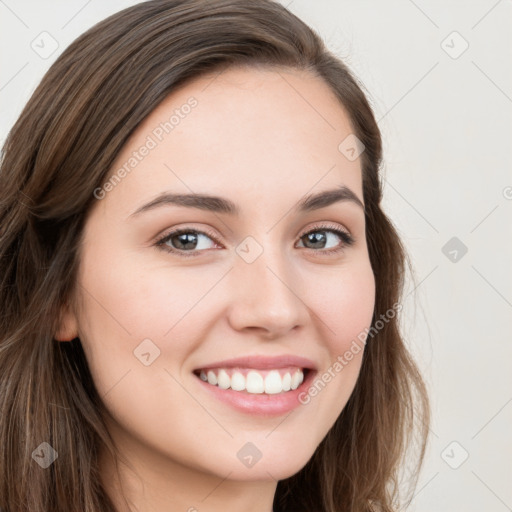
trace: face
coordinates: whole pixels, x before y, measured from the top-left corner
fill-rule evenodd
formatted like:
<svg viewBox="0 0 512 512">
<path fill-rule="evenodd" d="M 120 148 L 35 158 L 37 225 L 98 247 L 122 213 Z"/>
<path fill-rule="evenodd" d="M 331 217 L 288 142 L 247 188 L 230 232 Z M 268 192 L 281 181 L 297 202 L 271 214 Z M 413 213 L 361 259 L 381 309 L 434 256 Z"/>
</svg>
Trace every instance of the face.
<svg viewBox="0 0 512 512">
<path fill-rule="evenodd" d="M 243 481 L 289 478 L 306 464 L 339 415 L 357 383 L 363 350 L 353 350 L 354 342 L 370 326 L 375 298 L 375 285 L 365 238 L 362 183 L 360 158 L 347 158 L 337 147 L 353 132 L 348 116 L 323 80 L 301 71 L 252 69 L 230 69 L 219 75 L 204 76 L 172 93 L 141 125 L 119 155 L 111 173 L 117 177 L 95 194 L 98 198 L 86 220 L 78 278 L 81 308 L 67 313 L 62 330 L 80 337 L 97 390 L 110 414 L 109 425 L 124 455 L 149 471 L 177 470 Z M 142 208 L 164 194 L 193 194 L 222 198 L 238 212 L 229 211 L 222 201 L 203 201 L 199 206 L 189 198 L 178 204 L 164 200 Z M 344 187 L 345 195 L 335 201 L 317 201 L 302 209 L 301 203 L 312 196 Z M 297 390 L 285 390 L 297 368 L 309 368 Z M 201 380 L 200 370 L 212 366 L 218 385 Z M 222 389 L 236 380 L 257 391 Z M 236 369 L 226 360 L 247 357 Z M 262 379 L 265 392 L 257 393 Z"/>
</svg>

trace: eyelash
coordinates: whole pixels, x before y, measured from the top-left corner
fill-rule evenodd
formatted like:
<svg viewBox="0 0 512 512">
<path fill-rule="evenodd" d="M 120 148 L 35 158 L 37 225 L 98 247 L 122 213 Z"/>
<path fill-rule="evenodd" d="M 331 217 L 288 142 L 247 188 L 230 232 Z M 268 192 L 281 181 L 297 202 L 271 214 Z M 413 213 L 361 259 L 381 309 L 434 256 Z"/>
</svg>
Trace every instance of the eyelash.
<svg viewBox="0 0 512 512">
<path fill-rule="evenodd" d="M 202 231 L 191 228 L 180 228 L 164 235 L 156 240 L 154 245 L 167 252 L 177 254 L 181 257 L 196 257 L 204 250 L 194 250 L 188 251 L 170 248 L 166 243 L 172 238 L 181 234 L 192 234 L 206 235 L 216 243 L 219 244 L 214 234 L 207 230 Z M 321 231 L 328 231 L 336 234 L 343 242 L 341 246 L 333 249 L 309 249 L 315 252 L 324 255 L 336 254 L 353 245 L 356 241 L 353 236 L 346 231 L 342 230 L 335 226 L 326 224 L 320 224 L 299 236 L 299 240 L 309 234 Z"/>
</svg>

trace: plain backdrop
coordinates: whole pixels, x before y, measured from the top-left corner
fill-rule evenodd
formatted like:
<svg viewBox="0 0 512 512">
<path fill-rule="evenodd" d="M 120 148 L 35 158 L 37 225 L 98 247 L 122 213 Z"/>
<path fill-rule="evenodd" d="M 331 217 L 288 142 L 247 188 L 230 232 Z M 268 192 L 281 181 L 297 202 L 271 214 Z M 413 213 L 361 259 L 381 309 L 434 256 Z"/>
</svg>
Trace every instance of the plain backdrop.
<svg viewBox="0 0 512 512">
<path fill-rule="evenodd" d="M 460 1 L 364 0 L 281 1 L 322 36 L 327 45 L 348 64 L 365 87 L 384 137 L 384 208 L 398 229 L 414 265 L 415 281 L 409 275 L 404 298 L 403 331 L 425 377 L 432 397 L 433 421 L 426 462 L 410 509 L 419 512 L 502 512 L 512 509 L 512 427 L 512 221 L 512 2 L 503 0 Z M 103 18 L 136 2 L 124 0 L 44 0 L 0 0 L 0 144 L 50 64 L 78 35 Z"/>
</svg>

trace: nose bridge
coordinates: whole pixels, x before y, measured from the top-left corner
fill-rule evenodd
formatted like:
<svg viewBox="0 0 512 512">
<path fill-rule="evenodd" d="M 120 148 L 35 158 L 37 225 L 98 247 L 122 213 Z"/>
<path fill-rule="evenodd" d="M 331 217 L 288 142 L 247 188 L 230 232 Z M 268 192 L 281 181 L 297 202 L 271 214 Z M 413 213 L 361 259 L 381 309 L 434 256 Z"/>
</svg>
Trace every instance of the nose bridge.
<svg viewBox="0 0 512 512">
<path fill-rule="evenodd" d="M 296 290 L 297 281 L 293 275 L 293 267 L 286 261 L 285 256 L 279 248 L 261 247 L 259 256 L 251 262 L 247 255 L 257 247 L 245 246 L 242 242 L 240 251 L 235 259 L 234 268 L 232 273 L 233 299 L 230 318 L 233 327 L 240 329 L 251 327 L 265 330 L 274 335 L 282 334 L 298 325 L 303 324 L 307 308 Z M 267 241 L 272 237 L 266 237 Z M 242 252 L 249 247 L 248 251 Z"/>
</svg>

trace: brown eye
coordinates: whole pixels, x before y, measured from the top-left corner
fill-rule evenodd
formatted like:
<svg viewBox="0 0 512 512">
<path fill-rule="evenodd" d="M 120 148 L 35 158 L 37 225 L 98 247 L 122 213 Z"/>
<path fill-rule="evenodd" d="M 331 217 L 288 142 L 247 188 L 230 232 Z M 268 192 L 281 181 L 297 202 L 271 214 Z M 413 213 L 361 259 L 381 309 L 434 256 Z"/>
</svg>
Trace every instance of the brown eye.
<svg viewBox="0 0 512 512">
<path fill-rule="evenodd" d="M 199 248 L 196 246 L 205 244 L 200 242 L 205 239 L 209 239 L 217 243 L 213 235 L 194 229 L 183 228 L 178 230 L 173 231 L 165 235 L 154 244 L 167 252 L 178 253 L 182 256 L 186 257 L 199 255 L 197 253 L 205 250 L 205 247 Z"/>
<path fill-rule="evenodd" d="M 316 252 L 325 253 L 336 253 L 353 244 L 355 240 L 349 233 L 336 227 L 328 226 L 317 226 L 301 236 L 300 239 L 306 245 L 306 248 L 316 250 Z M 323 247 L 334 239 L 334 244 L 336 238 L 341 239 L 343 244 L 338 244 L 333 248 L 326 249 Z"/>
</svg>

